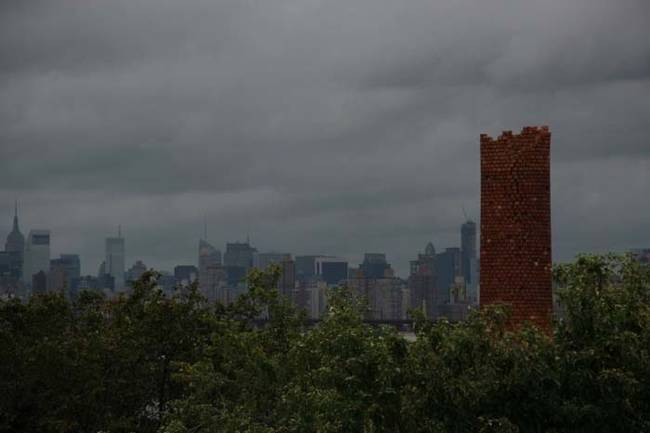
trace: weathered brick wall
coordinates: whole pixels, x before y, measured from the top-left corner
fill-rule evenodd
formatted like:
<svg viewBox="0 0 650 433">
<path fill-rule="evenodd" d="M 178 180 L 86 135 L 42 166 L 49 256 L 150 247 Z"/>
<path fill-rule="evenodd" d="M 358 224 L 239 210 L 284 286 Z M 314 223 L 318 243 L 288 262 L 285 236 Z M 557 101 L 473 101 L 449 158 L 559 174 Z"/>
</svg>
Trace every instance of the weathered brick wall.
<svg viewBox="0 0 650 433">
<path fill-rule="evenodd" d="M 524 127 L 519 135 L 506 130 L 496 140 L 484 134 L 480 135 L 481 149 L 481 170 L 480 299 L 481 305 L 500 303 L 509 304 L 512 309 L 512 325 L 517 326 L 527 319 L 548 330 L 552 311 L 550 183 L 550 133 L 547 126 L 539 127 Z"/>
</svg>

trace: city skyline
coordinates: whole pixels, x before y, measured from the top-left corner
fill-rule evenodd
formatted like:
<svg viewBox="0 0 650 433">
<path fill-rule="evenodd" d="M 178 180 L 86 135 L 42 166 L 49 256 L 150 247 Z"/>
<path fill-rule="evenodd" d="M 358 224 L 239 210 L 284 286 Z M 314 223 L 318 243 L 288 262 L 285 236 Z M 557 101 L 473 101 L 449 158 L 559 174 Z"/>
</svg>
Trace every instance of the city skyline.
<svg viewBox="0 0 650 433">
<path fill-rule="evenodd" d="M 118 266 L 122 274 L 138 262 L 146 264 L 150 268 L 160 271 L 173 273 L 174 267 L 180 265 L 191 265 L 200 266 L 200 259 L 196 252 L 196 241 L 199 241 L 199 250 L 207 247 L 216 249 L 220 260 L 225 252 L 227 244 L 242 242 L 253 246 L 257 245 L 250 240 L 249 234 L 243 239 L 228 240 L 222 243 L 218 243 L 210 240 L 208 225 L 204 220 L 203 233 L 194 240 L 195 244 L 192 253 L 187 256 L 188 260 L 178 260 L 172 255 L 165 260 L 167 267 L 149 264 L 146 254 L 136 256 L 129 253 L 128 236 L 122 232 L 122 225 L 118 225 L 115 232 L 101 238 L 102 254 L 91 254 L 90 257 L 97 257 L 97 262 L 88 262 L 84 254 L 73 248 L 64 250 L 56 247 L 56 235 L 50 229 L 28 229 L 28 233 L 45 231 L 49 235 L 48 256 L 52 259 L 59 255 L 63 256 L 71 254 L 77 255 L 82 258 L 80 268 L 82 275 L 96 275 L 103 265 L 105 272 L 115 277 L 109 264 L 114 253 L 118 255 L 120 262 Z M 287 251 L 283 254 L 278 251 L 286 251 L 281 248 L 270 247 L 266 248 L 256 248 L 256 256 L 274 255 L 307 256 L 312 255 L 337 259 L 345 259 L 350 265 L 363 263 L 365 255 L 377 253 L 385 254 L 391 260 L 393 256 L 389 250 L 366 250 L 362 248 L 350 255 L 343 255 L 330 251 L 318 251 L 316 246 L 306 251 Z M 462 230 L 469 224 L 473 225 L 476 232 L 476 222 L 464 214 L 467 219 L 458 224 L 457 231 L 458 241 L 449 245 L 438 245 L 441 251 L 447 248 L 459 248 L 463 242 Z M 412 251 L 408 261 L 404 264 L 391 261 L 393 267 L 400 278 L 406 278 L 409 273 L 409 261 L 416 255 L 423 252 L 427 245 L 422 245 L 420 249 Z M 12 218 L 11 229 L 4 235 L 0 227 L 0 236 L 6 239 L 19 225 L 23 231 L 25 225 L 22 219 L 22 215 L 18 213 L 18 200 L 14 204 L 14 213 Z M 425 240 L 427 244 L 435 243 L 433 239 Z M 21 230 L 25 239 L 30 239 Z"/>
<path fill-rule="evenodd" d="M 397 2 L 385 0 L 351 0 L 342 5 L 324 2 L 234 2 L 118 0 L 97 6 L 92 2 L 2 2 L 0 23 L 0 235 L 6 236 L 16 198 L 20 199 L 23 229 L 48 228 L 52 233 L 52 253 L 79 252 L 92 267 L 104 256 L 104 240 L 121 224 L 128 239 L 128 261 L 140 258 L 155 267 L 170 269 L 175 262 L 191 260 L 206 217 L 210 224 L 210 240 L 221 246 L 249 235 L 258 248 L 361 257 L 363 250 L 388 252 L 402 275 L 413 253 L 430 239 L 440 248 L 457 244 L 457 226 L 464 206 L 475 221 L 479 218 L 479 133 L 495 134 L 524 125 L 548 124 L 553 130 L 551 185 L 554 259 L 564 261 L 583 251 L 622 251 L 650 244 L 649 216 L 650 160 L 646 119 L 650 117 L 650 80 L 647 0 L 628 0 L 623 7 L 616 2 L 593 0 L 522 2 L 453 0 Z"/>
<path fill-rule="evenodd" d="M 122 234 L 123 226 L 119 223 L 113 231 L 98 235 L 93 241 L 99 246 L 97 250 L 84 253 L 64 238 L 59 237 L 54 230 L 50 230 L 46 224 L 37 225 L 31 229 L 24 221 L 24 212 L 20 212 L 19 219 L 22 233 L 27 241 L 30 230 L 45 230 L 50 232 L 50 256 L 54 258 L 62 254 L 77 254 L 82 258 L 81 271 L 83 275 L 96 275 L 99 267 L 106 259 L 106 240 L 123 237 L 126 244 L 124 271 L 140 260 L 150 268 L 165 272 L 172 272 L 176 265 L 198 265 L 195 246 L 198 241 L 206 240 L 223 254 L 227 243 L 232 242 L 247 242 L 251 236 L 249 232 L 239 237 L 226 238 L 222 242 L 216 233 L 214 239 L 209 235 L 216 230 L 209 230 L 210 224 L 204 220 L 201 227 L 195 229 L 199 234 L 186 239 L 183 244 L 180 254 L 171 253 L 165 257 L 157 257 L 141 247 L 131 251 L 128 233 Z M 416 254 L 424 252 L 426 243 L 432 242 L 437 250 L 448 248 L 460 247 L 462 243 L 462 230 L 467 222 L 477 224 L 478 219 L 461 209 L 461 218 L 455 227 L 443 232 L 441 239 L 446 239 L 449 243 L 437 242 L 435 238 L 421 239 L 414 249 L 406 252 L 405 261 L 400 260 L 400 255 L 392 250 L 388 244 L 382 249 L 365 248 L 361 245 L 355 250 L 344 253 L 328 250 L 319 250 L 317 246 L 309 246 L 304 250 L 292 251 L 281 246 L 272 245 L 261 247 L 254 241 L 249 242 L 257 248 L 259 253 L 275 253 L 284 250 L 293 256 L 310 255 L 330 255 L 344 258 L 351 264 L 361 264 L 365 253 L 372 252 L 379 252 L 387 254 L 398 276 L 405 279 L 409 273 L 409 263 Z M 650 242 L 642 242 L 597 250 L 579 250 L 575 253 L 595 253 L 607 251 L 627 252 L 639 248 L 647 248 Z M 11 208 L 11 221 L 0 226 L 0 239 L 5 239 L 13 229 L 14 214 L 18 209 L 19 201 L 15 200 Z M 574 256 L 558 256 L 554 249 L 553 257 L 555 262 L 570 261 Z M 85 240 L 81 245 L 91 245 L 93 240 Z M 164 239 L 164 231 L 162 229 L 160 239 Z M 135 239 L 138 239 L 137 233 L 133 233 Z M 172 251 L 172 245 L 166 251 Z M 61 245 L 70 245 L 62 248 Z"/>
</svg>

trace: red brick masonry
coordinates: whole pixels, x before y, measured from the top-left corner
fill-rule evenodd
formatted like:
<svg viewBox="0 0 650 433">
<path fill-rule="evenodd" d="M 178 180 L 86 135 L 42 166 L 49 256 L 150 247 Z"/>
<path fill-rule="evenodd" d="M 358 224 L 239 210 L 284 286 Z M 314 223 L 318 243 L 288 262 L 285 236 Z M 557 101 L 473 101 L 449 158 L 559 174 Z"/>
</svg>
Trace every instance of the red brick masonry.
<svg viewBox="0 0 650 433">
<path fill-rule="evenodd" d="M 505 131 L 496 140 L 485 134 L 481 134 L 481 166 L 480 301 L 481 305 L 500 303 L 509 304 L 512 309 L 512 325 L 517 326 L 527 319 L 545 329 L 549 329 L 552 309 L 550 182 L 550 133 L 547 126 L 537 127 L 524 127 L 520 134 L 515 135 L 510 131 Z"/>
</svg>

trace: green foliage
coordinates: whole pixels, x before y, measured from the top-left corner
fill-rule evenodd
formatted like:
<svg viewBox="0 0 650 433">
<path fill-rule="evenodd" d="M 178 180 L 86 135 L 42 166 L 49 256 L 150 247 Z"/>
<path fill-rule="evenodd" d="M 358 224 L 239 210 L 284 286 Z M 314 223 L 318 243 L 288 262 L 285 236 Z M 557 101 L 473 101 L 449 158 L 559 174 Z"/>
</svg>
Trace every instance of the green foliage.
<svg viewBox="0 0 650 433">
<path fill-rule="evenodd" d="M 556 328 L 555 340 L 561 359 L 560 371 L 562 384 L 561 395 L 563 404 L 557 409 L 569 425 L 575 425 L 577 431 L 650 431 L 650 314 L 650 268 L 627 257 L 608 255 L 579 257 L 575 263 L 559 266 L 556 271 L 557 279 L 562 288 L 559 294 L 567 316 Z"/>
<path fill-rule="evenodd" d="M 134 285 L 132 296 L 108 301 L 93 293 L 85 292 L 72 304 L 60 294 L 50 293 L 32 297 L 25 305 L 13 300 L 0 302 L 0 362 L 2 366 L 0 377 L 0 431 L 76 432 L 102 431 L 156 431 L 167 401 L 183 396 L 181 386 L 171 381 L 172 363 L 179 361 L 199 361 L 213 331 L 213 316 L 193 288 L 167 299 L 157 287 L 155 273 L 147 273 Z"/>
<path fill-rule="evenodd" d="M 131 295 L 108 300 L 94 293 L 84 292 L 73 303 L 56 294 L 37 295 L 24 304 L 14 300 L 0 300 L 0 432 L 126 432 L 205 433 L 232 432 L 292 433 L 305 432 L 423 433 L 608 432 L 650 431 L 650 270 L 625 256 L 580 256 L 575 262 L 555 268 L 562 313 L 551 336 L 530 326 L 515 330 L 506 328 L 508 312 L 498 306 L 473 312 L 466 322 L 429 321 L 414 311 L 416 340 L 408 343 L 394 328 L 370 326 L 363 321 L 364 305 L 343 289 L 332 292 L 326 316 L 317 326 L 307 327 L 303 315 L 275 291 L 279 269 L 252 272 L 248 278 L 249 292 L 230 305 L 209 305 L 191 286 L 168 298 L 157 288 L 155 272 L 146 273 L 134 286 Z"/>
</svg>

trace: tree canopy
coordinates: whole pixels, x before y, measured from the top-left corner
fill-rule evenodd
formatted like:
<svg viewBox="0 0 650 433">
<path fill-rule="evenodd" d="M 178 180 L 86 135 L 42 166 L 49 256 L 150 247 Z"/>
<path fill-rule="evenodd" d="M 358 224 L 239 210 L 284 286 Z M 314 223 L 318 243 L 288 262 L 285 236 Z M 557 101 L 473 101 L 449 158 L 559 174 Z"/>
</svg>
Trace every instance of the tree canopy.
<svg viewBox="0 0 650 433">
<path fill-rule="evenodd" d="M 93 292 L 84 292 L 72 301 L 56 293 L 39 294 L 24 302 L 0 299 L 0 432 L 144 432 L 183 433 L 260 432 L 268 433 L 531 432 L 650 432 L 650 269 L 625 256 L 580 256 L 573 262 L 555 267 L 560 313 L 551 334 L 527 325 L 511 330 L 507 325 L 508 307 L 492 307 L 474 311 L 466 322 L 431 321 L 414 311 L 416 340 L 407 342 L 394 328 L 364 324 L 364 304 L 343 289 L 333 290 L 323 322 L 308 327 L 303 313 L 275 291 L 279 268 L 248 275 L 249 292 L 230 305 L 208 304 L 194 286 L 180 289 L 172 296 L 165 296 L 158 286 L 156 272 L 148 272 L 134 284 L 130 295 L 109 299 Z"/>
</svg>

